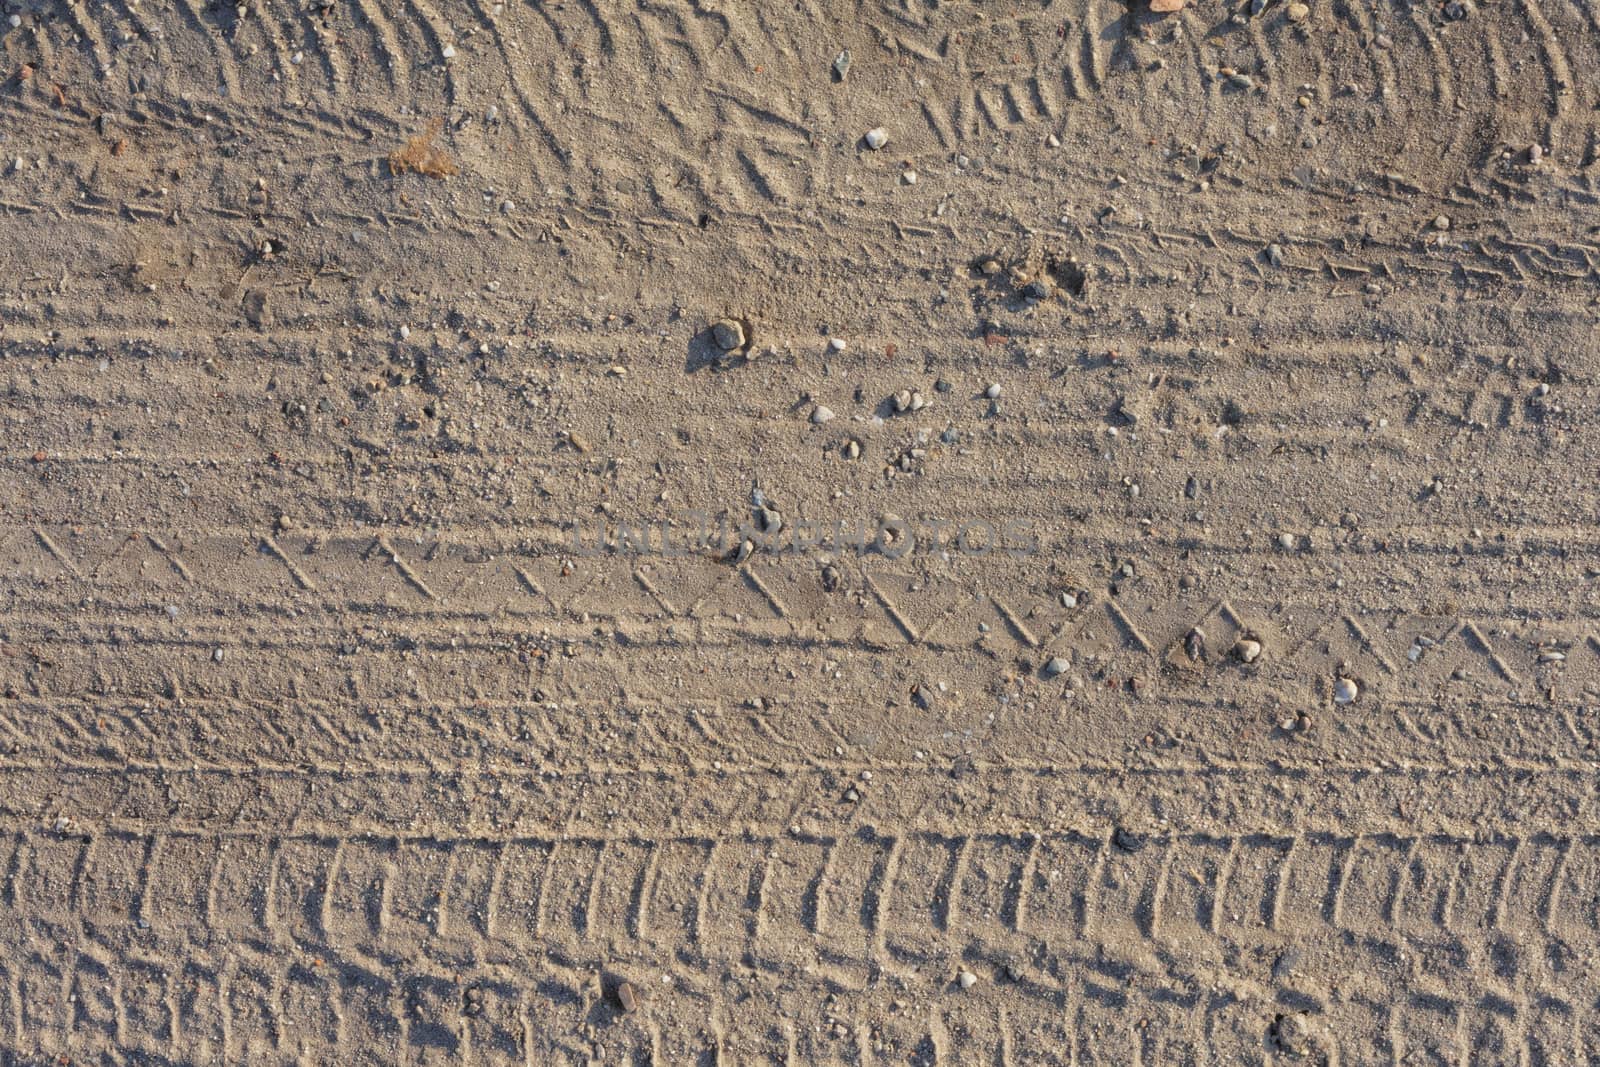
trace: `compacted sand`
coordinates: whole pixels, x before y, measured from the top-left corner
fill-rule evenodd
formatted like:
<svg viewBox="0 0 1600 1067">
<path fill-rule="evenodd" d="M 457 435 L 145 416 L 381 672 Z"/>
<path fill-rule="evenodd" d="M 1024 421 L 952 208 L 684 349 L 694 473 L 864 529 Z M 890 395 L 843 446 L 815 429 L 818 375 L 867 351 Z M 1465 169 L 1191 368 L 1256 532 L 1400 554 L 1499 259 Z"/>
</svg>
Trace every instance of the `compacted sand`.
<svg viewBox="0 0 1600 1067">
<path fill-rule="evenodd" d="M 0 23 L 0 1057 L 12 1063 L 931 1064 L 1586 1064 L 1600 1057 L 1597 543 L 1600 15 L 1580 0 L 1199 2 L 1171 15 L 1111 0 L 7 0 Z"/>
</svg>

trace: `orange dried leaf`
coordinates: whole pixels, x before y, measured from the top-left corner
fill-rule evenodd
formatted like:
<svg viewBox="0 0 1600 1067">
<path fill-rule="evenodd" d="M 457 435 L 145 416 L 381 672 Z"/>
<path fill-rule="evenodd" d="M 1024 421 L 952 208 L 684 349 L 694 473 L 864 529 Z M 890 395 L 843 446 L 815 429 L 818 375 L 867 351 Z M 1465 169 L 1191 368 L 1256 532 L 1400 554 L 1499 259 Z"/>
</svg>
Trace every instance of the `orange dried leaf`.
<svg viewBox="0 0 1600 1067">
<path fill-rule="evenodd" d="M 431 177 L 442 179 L 459 173 L 459 166 L 450 154 L 432 142 L 442 127 L 441 121 L 435 118 L 422 134 L 410 139 L 401 147 L 390 153 L 388 160 L 392 174 L 398 176 L 411 171 Z"/>
</svg>

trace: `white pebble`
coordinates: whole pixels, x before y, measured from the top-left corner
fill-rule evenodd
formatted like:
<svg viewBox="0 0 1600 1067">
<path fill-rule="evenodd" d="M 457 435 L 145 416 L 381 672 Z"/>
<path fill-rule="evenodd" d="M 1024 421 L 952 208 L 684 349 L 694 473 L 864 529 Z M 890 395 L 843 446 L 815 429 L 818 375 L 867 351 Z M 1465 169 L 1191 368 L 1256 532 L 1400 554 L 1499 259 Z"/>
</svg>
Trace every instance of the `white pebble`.
<svg viewBox="0 0 1600 1067">
<path fill-rule="evenodd" d="M 829 346 L 832 351 L 841 352 L 847 348 L 847 344 L 843 339 L 835 337 L 830 340 Z"/>
<path fill-rule="evenodd" d="M 1347 678 L 1339 678 L 1336 683 L 1334 689 L 1334 698 L 1335 702 L 1342 705 L 1351 703 L 1356 700 L 1359 694 L 1359 688 L 1356 682 Z"/>
<path fill-rule="evenodd" d="M 815 424 L 822 424 L 831 420 L 835 417 L 833 412 L 827 406 L 819 405 L 813 409 L 810 417 L 810 421 Z"/>
<path fill-rule="evenodd" d="M 399 336 L 401 340 L 405 340 L 409 339 L 411 332 L 409 325 L 402 325 L 399 329 Z"/>
<path fill-rule="evenodd" d="M 906 171 L 902 177 L 902 181 L 908 185 L 915 185 L 917 182 L 917 175 L 915 171 Z"/>
<path fill-rule="evenodd" d="M 20 15 L 15 13 L 9 16 L 9 25 L 13 28 L 19 28 L 23 22 Z"/>
<path fill-rule="evenodd" d="M 880 127 L 875 127 L 866 132 L 864 139 L 868 147 L 875 151 L 880 150 L 886 145 L 888 138 L 886 131 Z"/>
<path fill-rule="evenodd" d="M 442 57 L 448 60 L 455 57 L 456 51 L 452 45 L 445 45 L 442 50 Z"/>
<path fill-rule="evenodd" d="M 959 972 L 958 979 L 958 983 L 963 990 L 971 989 L 977 982 L 976 974 L 964 969 Z"/>
<path fill-rule="evenodd" d="M 1002 393 L 1001 386 L 997 383 L 992 383 L 986 389 L 984 395 L 990 399 L 996 399 L 1000 397 Z"/>
</svg>

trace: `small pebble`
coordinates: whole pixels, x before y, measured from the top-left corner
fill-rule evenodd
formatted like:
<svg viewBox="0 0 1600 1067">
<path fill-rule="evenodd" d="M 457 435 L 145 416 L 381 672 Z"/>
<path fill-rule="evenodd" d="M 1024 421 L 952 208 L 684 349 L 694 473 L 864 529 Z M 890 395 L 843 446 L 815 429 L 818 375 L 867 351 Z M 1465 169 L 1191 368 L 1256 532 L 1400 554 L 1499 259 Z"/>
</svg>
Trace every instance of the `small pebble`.
<svg viewBox="0 0 1600 1067">
<path fill-rule="evenodd" d="M 887 144 L 888 136 L 885 130 L 879 126 L 869 130 L 865 135 L 865 142 L 869 148 L 875 151 L 880 150 Z"/>
<path fill-rule="evenodd" d="M 453 46 L 446 44 L 442 50 L 442 57 L 448 60 L 455 57 L 456 51 Z"/>
<path fill-rule="evenodd" d="M 992 383 L 986 389 L 984 393 L 985 397 L 992 400 L 1000 397 L 1002 393 L 1002 387 L 997 383 Z"/>
<path fill-rule="evenodd" d="M 958 985 L 964 990 L 970 989 L 975 986 L 978 980 L 976 974 L 964 969 L 958 973 Z"/>
<path fill-rule="evenodd" d="M 810 421 L 815 424 L 822 424 L 834 419 L 834 414 L 828 407 L 821 405 L 817 405 L 813 410 L 810 416 Z"/>
<path fill-rule="evenodd" d="M 915 185 L 917 181 L 917 175 L 915 171 L 911 171 L 907 170 L 902 176 L 902 181 L 908 185 Z"/>
<path fill-rule="evenodd" d="M 1261 644 L 1257 641 L 1246 638 L 1238 641 L 1234 647 L 1234 654 L 1241 661 L 1245 663 L 1252 663 L 1260 657 L 1262 650 Z"/>
<path fill-rule="evenodd" d="M 1289 533 L 1284 533 L 1279 536 L 1278 541 L 1281 548 L 1286 551 L 1292 551 L 1296 546 L 1296 541 L 1294 536 Z"/>
<path fill-rule="evenodd" d="M 1045 667 L 1045 673 L 1047 677 L 1055 677 L 1060 675 L 1067 671 L 1070 665 L 1067 660 L 1061 657 L 1054 657 L 1048 661 Z"/>
<path fill-rule="evenodd" d="M 1356 682 L 1347 678 L 1341 678 L 1336 681 L 1334 688 L 1334 698 L 1335 702 L 1342 705 L 1351 703 L 1356 700 L 1359 694 L 1359 688 Z"/>
<path fill-rule="evenodd" d="M 847 77 L 851 67 L 851 52 L 847 49 L 843 49 L 835 58 L 832 65 L 835 73 L 841 82 Z"/>
<path fill-rule="evenodd" d="M 625 1012 L 631 1013 L 637 1010 L 638 1004 L 638 998 L 636 992 L 629 982 L 623 982 L 618 986 L 616 991 L 618 1001 Z"/>
<path fill-rule="evenodd" d="M 714 324 L 712 328 L 713 339 L 717 346 L 724 351 L 731 351 L 743 347 L 746 340 L 742 325 L 737 321 L 729 319 L 723 319 Z"/>
<path fill-rule="evenodd" d="M 1443 231 L 1448 231 L 1451 227 L 1451 221 L 1449 217 L 1444 215 L 1439 215 L 1433 221 L 1433 227 L 1438 230 Z"/>
<path fill-rule="evenodd" d="M 1296 23 L 1302 22 L 1309 16 L 1310 10 L 1308 4 L 1296 2 L 1289 5 L 1287 9 L 1287 16 L 1290 21 Z"/>
<path fill-rule="evenodd" d="M 841 352 L 847 349 L 847 342 L 840 338 L 834 337 L 829 342 L 829 348 L 835 352 Z"/>
<path fill-rule="evenodd" d="M 1146 841 L 1138 834 L 1120 827 L 1115 829 L 1112 838 L 1113 844 L 1123 851 L 1131 854 L 1141 852 L 1146 846 Z"/>
</svg>

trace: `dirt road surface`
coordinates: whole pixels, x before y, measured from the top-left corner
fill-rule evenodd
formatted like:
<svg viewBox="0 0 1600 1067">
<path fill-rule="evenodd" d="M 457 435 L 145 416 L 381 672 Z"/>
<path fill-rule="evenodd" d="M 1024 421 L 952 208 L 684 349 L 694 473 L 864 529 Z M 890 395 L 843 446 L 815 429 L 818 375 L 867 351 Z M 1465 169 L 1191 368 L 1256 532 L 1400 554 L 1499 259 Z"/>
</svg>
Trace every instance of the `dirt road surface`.
<svg viewBox="0 0 1600 1067">
<path fill-rule="evenodd" d="M 1600 14 L 1579 0 L 1196 2 L 1171 15 L 1111 0 L 247 0 L 7 0 L 0 39 L 0 1041 L 9 1063 L 259 1064 L 1585 1064 L 1600 1058 L 1600 855 L 1596 333 Z"/>
</svg>

